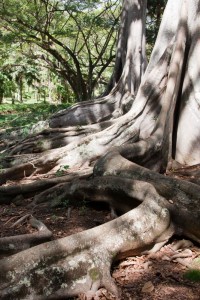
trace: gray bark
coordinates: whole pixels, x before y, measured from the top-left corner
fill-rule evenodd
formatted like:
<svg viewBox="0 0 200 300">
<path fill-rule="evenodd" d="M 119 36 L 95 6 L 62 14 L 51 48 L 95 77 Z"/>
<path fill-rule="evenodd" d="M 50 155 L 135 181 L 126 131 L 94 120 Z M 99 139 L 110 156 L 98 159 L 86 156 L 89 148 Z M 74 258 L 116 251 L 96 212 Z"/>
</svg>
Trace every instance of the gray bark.
<svg viewBox="0 0 200 300">
<path fill-rule="evenodd" d="M 156 244 L 163 245 L 174 233 L 184 235 L 200 243 L 200 204 L 199 169 L 200 158 L 199 147 L 200 119 L 198 97 L 199 65 L 198 61 L 199 41 L 199 0 L 169 0 L 165 10 L 157 41 L 148 66 L 141 79 L 145 58 L 138 48 L 144 41 L 143 23 L 135 19 L 143 20 L 146 1 L 124 1 L 122 20 L 126 16 L 123 24 L 129 29 L 121 27 L 118 46 L 119 55 L 116 60 L 116 69 L 119 61 L 125 62 L 116 83 L 108 96 L 93 103 L 89 102 L 72 108 L 53 117 L 50 125 L 63 128 L 49 129 L 31 137 L 6 152 L 10 155 L 2 162 L 7 167 L 0 176 L 1 183 L 5 184 L 8 179 L 23 179 L 24 174 L 34 177 L 35 174 L 53 174 L 62 166 L 67 165 L 71 167 L 60 181 L 54 179 L 20 186 L 1 186 L 0 195 L 7 198 L 8 202 L 20 191 L 25 197 L 27 192 L 35 191 L 39 186 L 40 190 L 33 202 L 38 204 L 48 198 L 52 202 L 54 195 L 78 200 L 85 199 L 108 202 L 111 206 L 125 214 L 118 218 L 99 227 L 56 241 L 35 247 L 0 261 L 0 275 L 1 299 L 9 299 L 10 295 L 24 299 L 61 299 L 83 293 L 89 298 L 99 287 L 104 286 L 119 298 L 119 292 L 110 275 L 110 268 L 113 261 L 131 254 L 138 254 Z M 193 177 L 193 183 L 159 174 L 160 172 L 173 173 L 174 166 L 178 165 L 180 170 L 181 164 L 185 164 L 184 173 Z M 49 144 L 46 150 L 36 144 L 43 139 Z M 137 10 L 132 18 L 126 8 Z M 135 27 L 139 33 L 134 43 L 132 38 L 135 34 Z M 133 62 L 133 56 L 138 63 L 135 69 Z M 58 142 L 63 142 L 62 147 L 57 148 Z M 89 177 L 93 166 L 93 176 Z M 125 48 L 124 36 L 126 40 L 127 49 Z M 81 173 L 78 180 L 78 169 Z M 199 165 L 188 168 L 192 164 Z M 32 145 L 35 152 L 31 153 Z M 82 114 L 86 108 L 87 114 Z M 77 128 L 79 123 L 83 126 Z M 66 122 L 62 124 L 64 117 Z"/>
</svg>

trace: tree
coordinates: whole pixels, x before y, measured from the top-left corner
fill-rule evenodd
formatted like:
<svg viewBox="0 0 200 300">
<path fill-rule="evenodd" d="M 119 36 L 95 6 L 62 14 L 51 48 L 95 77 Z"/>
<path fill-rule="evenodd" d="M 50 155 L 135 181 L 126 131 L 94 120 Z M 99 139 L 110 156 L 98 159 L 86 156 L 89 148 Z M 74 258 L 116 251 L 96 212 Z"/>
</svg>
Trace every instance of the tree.
<svg viewBox="0 0 200 300">
<path fill-rule="evenodd" d="M 165 0 L 148 0 L 147 5 L 147 22 L 146 20 L 147 25 L 146 29 L 147 45 L 147 54 L 149 57 L 151 53 L 156 39 L 160 24 L 163 12 L 164 9 L 167 1 Z"/>
<path fill-rule="evenodd" d="M 42 51 L 42 53 L 33 53 L 33 58 L 45 61 L 51 69 L 56 74 L 71 87 L 77 101 L 81 101 L 90 99 L 94 91 L 108 68 L 114 57 L 113 50 L 115 43 L 115 29 L 118 22 L 118 6 L 116 1 L 64 1 L 48 0 L 30 1 L 26 0 L 20 1 L 15 0 L 3 1 L 0 2 L 0 14 L 1 26 L 5 32 L 3 39 L 23 44 L 25 43 L 37 45 Z"/>
<path fill-rule="evenodd" d="M 35 82 L 39 82 L 41 79 L 41 73 L 39 79 L 39 73 L 44 70 L 44 67 L 39 65 L 38 62 L 30 58 L 29 52 L 31 51 L 30 48 L 24 47 L 16 42 L 16 44 L 12 43 L 8 40 L 7 41 L 1 37 L 5 34 L 1 31 L 0 42 L 0 53 L 1 57 L 0 61 L 1 83 L 1 89 L 5 97 L 12 98 L 12 104 L 17 98 L 21 102 L 23 102 L 23 97 L 27 91 L 27 86 L 33 86 Z"/>
<path fill-rule="evenodd" d="M 53 116 L 50 120 L 50 127 L 37 135 L 30 137 L 6 151 L 8 157 L 1 161 L 6 168 L 2 173 L 0 179 L 3 185 L 7 179 L 16 180 L 16 185 L 5 185 L 0 188 L 1 202 L 10 203 L 17 194 L 29 195 L 36 193 L 33 202 L 38 204 L 42 201 L 56 197 L 63 198 L 68 197 L 77 201 L 82 198 L 97 201 L 106 201 L 114 208 L 127 213 L 112 221 L 87 231 L 31 248 L 0 261 L 1 299 L 9 299 L 10 295 L 24 299 L 61 299 L 83 293 L 89 298 L 100 286 L 104 286 L 114 294 L 119 296 L 117 288 L 110 274 L 110 268 L 114 259 L 136 254 L 152 247 L 154 251 L 165 243 L 174 233 L 181 234 L 197 242 L 200 241 L 200 223 L 199 150 L 200 143 L 199 100 L 199 62 L 197 58 L 199 50 L 199 12 L 200 8 L 198 0 L 168 0 L 152 55 L 146 69 L 145 46 L 145 21 L 146 1 L 138 0 L 124 0 L 123 5 L 114 72 L 109 87 L 113 89 L 103 99 L 76 105 Z M 63 177 L 46 179 L 18 185 L 17 179 L 23 181 L 24 173 L 31 178 L 38 174 L 52 174 L 68 165 Z M 164 175 L 171 172 L 178 166 L 185 166 L 175 171 L 181 173 L 188 181 Z M 51 148 L 45 151 L 42 147 L 38 148 L 38 141 L 47 141 Z M 16 243 L 11 245 L 19 245 L 19 238 Z"/>
<path fill-rule="evenodd" d="M 31 84 L 32 86 L 34 82 L 40 82 L 39 76 L 39 72 L 38 67 L 33 61 L 29 59 L 29 60 L 22 59 L 21 57 L 18 57 L 18 59 L 16 59 L 15 64 L 11 64 L 7 65 L 7 69 L 8 67 L 12 73 L 12 77 L 13 79 L 16 83 L 18 87 L 19 93 L 19 101 L 22 102 L 23 102 L 23 89 L 25 81 L 30 87 Z"/>
<path fill-rule="evenodd" d="M 4 96 L 12 96 L 12 94 L 15 90 L 16 88 L 15 84 L 12 79 L 12 75 L 10 71 L 10 69 L 6 68 L 5 64 L 5 60 L 6 62 L 8 58 L 8 52 L 9 52 L 8 48 L 4 45 L 0 44 L 0 84 L 0 104 L 4 103 L 3 102 Z"/>
<path fill-rule="evenodd" d="M 12 83 L 12 79 L 10 74 L 8 72 L 4 71 L 0 71 L 0 104 L 4 103 L 3 102 L 4 96 L 7 95 L 11 94 L 12 92 L 15 88 L 14 84 Z"/>
</svg>

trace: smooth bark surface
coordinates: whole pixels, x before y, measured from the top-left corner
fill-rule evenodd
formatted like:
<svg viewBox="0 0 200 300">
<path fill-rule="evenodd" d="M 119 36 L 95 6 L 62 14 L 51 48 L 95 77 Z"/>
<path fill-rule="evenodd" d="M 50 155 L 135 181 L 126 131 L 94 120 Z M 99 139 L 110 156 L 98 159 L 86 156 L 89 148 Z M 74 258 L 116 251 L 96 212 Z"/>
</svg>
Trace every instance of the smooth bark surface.
<svg viewBox="0 0 200 300">
<path fill-rule="evenodd" d="M 110 84 L 110 93 L 101 99 L 76 105 L 55 115 L 49 120 L 49 128 L 5 149 L 5 157 L 1 163 L 5 168 L 0 176 L 0 194 L 2 203 L 10 203 L 19 193 L 26 197 L 34 193 L 33 205 L 46 201 L 53 202 L 57 197 L 61 200 L 67 197 L 73 201 L 80 201 L 84 199 L 107 202 L 113 208 L 124 215 L 110 222 L 90 230 L 28 249 L 0 261 L 0 299 L 44 299 L 62 299 L 84 293 L 87 300 L 91 299 L 99 288 L 103 286 L 119 298 L 121 294 L 110 275 L 112 262 L 120 258 L 140 253 L 153 247 L 153 251 L 164 245 L 174 233 L 186 236 L 200 244 L 200 197 L 199 176 L 200 150 L 199 71 L 200 64 L 198 58 L 200 33 L 199 24 L 200 0 L 169 0 L 165 10 L 157 40 L 149 63 L 145 72 L 146 60 L 144 51 L 145 35 L 144 23 L 146 6 L 146 1 L 134 0 L 125 0 L 123 5 L 115 68 Z M 61 178 L 54 178 L 56 172 L 68 166 Z M 11 179 L 17 184 L 10 186 L 5 183 Z M 42 175 L 53 177 L 48 179 L 42 179 Z M 39 173 L 40 181 L 34 180 Z M 185 180 L 181 180 L 177 175 L 184 176 Z M 30 181 L 26 183 L 27 176 Z M 20 185 L 16 182 L 20 179 Z"/>
</svg>

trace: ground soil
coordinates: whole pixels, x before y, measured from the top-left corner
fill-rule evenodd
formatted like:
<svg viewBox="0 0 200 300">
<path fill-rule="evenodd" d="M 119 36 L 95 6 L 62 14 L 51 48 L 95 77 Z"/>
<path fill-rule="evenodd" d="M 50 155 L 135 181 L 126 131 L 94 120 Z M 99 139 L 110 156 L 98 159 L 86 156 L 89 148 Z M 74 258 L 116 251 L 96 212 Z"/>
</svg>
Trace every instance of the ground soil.
<svg viewBox="0 0 200 300">
<path fill-rule="evenodd" d="M 184 275 L 188 268 L 180 263 L 168 260 L 175 252 L 171 248 L 175 240 L 173 239 L 157 253 L 151 256 L 145 255 L 134 257 L 130 257 L 113 265 L 113 271 L 112 275 L 121 289 L 122 290 L 121 299 L 128 300 L 176 300 L 200 300 L 200 282 L 194 282 L 185 278 Z M 108 221 L 112 218 L 108 207 L 99 204 L 98 206 L 89 204 L 86 202 L 71 206 L 67 202 L 61 207 L 49 207 L 49 204 L 44 203 L 34 207 L 30 207 L 30 203 L 31 199 L 25 200 L 20 199 L 16 204 L 0 206 L 0 237 L 9 236 L 20 234 L 29 233 L 35 231 L 28 222 L 28 218 L 16 226 L 12 227 L 15 222 L 27 214 L 30 214 L 43 222 L 53 233 L 53 239 L 64 237 L 80 231 L 88 229 Z M 192 266 L 194 259 L 200 256 L 200 249 L 196 244 L 190 248 L 191 252 L 191 256 L 183 260 L 185 263 Z M 115 299 L 104 289 L 100 289 L 95 298 L 96 300 Z M 84 295 L 80 295 L 78 299 L 84 299 Z M 180 253 L 185 250 L 179 250 Z"/>
</svg>

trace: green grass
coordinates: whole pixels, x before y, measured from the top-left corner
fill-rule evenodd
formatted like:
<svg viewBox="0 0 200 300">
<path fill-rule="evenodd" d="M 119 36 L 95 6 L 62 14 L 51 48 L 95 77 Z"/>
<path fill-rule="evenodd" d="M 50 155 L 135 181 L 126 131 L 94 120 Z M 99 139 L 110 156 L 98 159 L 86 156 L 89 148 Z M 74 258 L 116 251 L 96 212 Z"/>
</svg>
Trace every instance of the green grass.
<svg viewBox="0 0 200 300">
<path fill-rule="evenodd" d="M 196 258 L 192 261 L 190 269 L 185 272 L 184 277 L 185 278 L 192 281 L 196 282 L 200 282 L 200 256 Z"/>
<path fill-rule="evenodd" d="M 45 120 L 52 114 L 62 109 L 66 108 L 70 106 L 70 104 L 62 104 L 56 105 L 44 103 L 36 103 L 34 104 L 4 104 L 0 105 L 0 128 L 20 127 L 31 126 L 39 121 L 44 120 Z"/>
<path fill-rule="evenodd" d="M 192 281 L 196 282 L 200 282 L 200 270 L 196 269 L 191 269 L 185 272 L 187 273 L 184 274 L 184 278 L 185 278 Z"/>
</svg>

